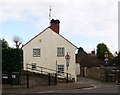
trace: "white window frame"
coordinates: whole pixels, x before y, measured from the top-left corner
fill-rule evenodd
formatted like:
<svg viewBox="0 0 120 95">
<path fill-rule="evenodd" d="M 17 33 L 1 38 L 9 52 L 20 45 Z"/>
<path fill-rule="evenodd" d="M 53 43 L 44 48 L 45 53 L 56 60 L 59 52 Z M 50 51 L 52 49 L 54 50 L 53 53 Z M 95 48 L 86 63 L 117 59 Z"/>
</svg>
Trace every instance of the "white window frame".
<svg viewBox="0 0 120 95">
<path fill-rule="evenodd" d="M 65 53 L 65 48 L 63 47 L 57 47 L 57 57 L 64 57 Z"/>
<path fill-rule="evenodd" d="M 57 65 L 57 69 L 58 73 L 64 73 L 64 65 Z"/>
<path fill-rule="evenodd" d="M 33 57 L 40 57 L 41 55 L 41 49 L 39 48 L 33 48 Z"/>
</svg>

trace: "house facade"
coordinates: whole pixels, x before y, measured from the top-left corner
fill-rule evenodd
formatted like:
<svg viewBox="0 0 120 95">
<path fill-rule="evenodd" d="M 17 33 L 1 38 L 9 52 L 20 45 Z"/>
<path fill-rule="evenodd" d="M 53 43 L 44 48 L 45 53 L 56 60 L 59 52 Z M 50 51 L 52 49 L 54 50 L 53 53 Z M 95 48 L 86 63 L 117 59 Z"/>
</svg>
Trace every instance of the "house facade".
<svg viewBox="0 0 120 95">
<path fill-rule="evenodd" d="M 77 47 L 70 42 L 62 36 L 59 33 L 59 25 L 60 21 L 58 20 L 53 20 L 52 18 L 50 27 L 47 28 L 43 31 L 37 35 L 25 44 L 22 49 L 23 49 L 23 64 L 24 70 L 27 70 L 27 64 L 31 64 L 33 67 L 31 68 L 36 68 L 36 66 L 44 67 L 47 68 L 58 71 L 67 72 L 71 74 L 71 76 L 70 77 L 75 79 L 75 81 L 77 81 L 76 66 L 75 52 L 77 48 Z M 67 71 L 66 61 L 65 57 L 67 53 L 70 55 L 70 58 L 68 70 Z M 54 71 L 48 71 L 48 72 L 52 73 Z M 45 70 L 47 71 L 47 69 Z"/>
</svg>

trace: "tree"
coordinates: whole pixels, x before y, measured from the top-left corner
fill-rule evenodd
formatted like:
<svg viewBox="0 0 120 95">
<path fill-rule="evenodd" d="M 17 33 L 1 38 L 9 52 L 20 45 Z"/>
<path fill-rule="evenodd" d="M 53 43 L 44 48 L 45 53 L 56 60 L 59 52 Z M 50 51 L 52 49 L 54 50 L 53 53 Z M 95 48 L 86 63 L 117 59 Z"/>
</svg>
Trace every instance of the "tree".
<svg viewBox="0 0 120 95">
<path fill-rule="evenodd" d="M 84 52 L 84 50 L 81 46 L 80 48 L 79 46 L 78 53 L 83 52 Z"/>
<path fill-rule="evenodd" d="M 8 46 L 8 42 L 4 39 L 0 41 L 2 41 L 2 48 L 0 48 L 1 49 L 3 50 L 0 50 L 0 56 L 2 53 L 2 71 L 5 72 L 10 72 L 8 73 L 13 72 L 20 72 L 22 69 L 22 65 L 23 67 L 22 63 L 23 53 L 22 49 L 17 48 L 15 49 L 16 48 L 11 48 Z"/>
<path fill-rule="evenodd" d="M 103 43 L 101 43 L 97 45 L 97 57 L 99 60 L 104 61 L 104 58 L 105 52 L 108 52 L 108 58 L 109 60 L 113 59 L 113 55 L 112 54 L 109 50 L 107 46 Z"/>
<path fill-rule="evenodd" d="M 113 66 L 120 66 L 120 52 L 116 55 L 118 56 L 114 56 L 116 57 L 111 60 L 110 61 L 108 65 Z"/>
<path fill-rule="evenodd" d="M 20 46 L 22 43 L 22 41 L 20 37 L 16 36 L 13 38 L 14 43 L 15 41 L 16 48 L 20 48 Z"/>
<path fill-rule="evenodd" d="M 2 41 L 2 48 L 9 48 L 8 42 L 3 38 Z"/>
</svg>

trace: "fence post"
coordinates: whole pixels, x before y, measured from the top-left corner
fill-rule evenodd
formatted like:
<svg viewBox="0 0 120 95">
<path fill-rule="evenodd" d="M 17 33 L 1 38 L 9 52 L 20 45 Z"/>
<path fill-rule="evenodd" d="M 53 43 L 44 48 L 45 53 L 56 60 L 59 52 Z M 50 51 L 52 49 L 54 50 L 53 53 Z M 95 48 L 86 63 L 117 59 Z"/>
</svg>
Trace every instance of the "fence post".
<svg viewBox="0 0 120 95">
<path fill-rule="evenodd" d="M 41 68 L 41 75 L 42 73 L 42 66 Z"/>
<path fill-rule="evenodd" d="M 28 71 L 26 75 L 27 79 L 27 88 L 29 88 L 29 76 Z"/>
<path fill-rule="evenodd" d="M 66 76 L 67 78 L 66 79 L 66 83 L 68 83 L 68 72 Z"/>
<path fill-rule="evenodd" d="M 49 78 L 48 81 L 49 87 L 50 85 L 50 73 L 48 73 Z"/>
<path fill-rule="evenodd" d="M 10 76 L 11 87 L 13 85 L 12 80 L 13 82 L 12 78 L 12 74 L 11 72 L 9 76 Z"/>
<path fill-rule="evenodd" d="M 118 68 L 117 77 L 118 79 L 118 83 L 120 83 L 120 70 Z"/>
<path fill-rule="evenodd" d="M 107 66 L 106 67 L 106 83 L 108 81 L 108 77 Z"/>
<path fill-rule="evenodd" d="M 57 85 L 57 73 L 55 73 L 55 85 Z"/>
</svg>

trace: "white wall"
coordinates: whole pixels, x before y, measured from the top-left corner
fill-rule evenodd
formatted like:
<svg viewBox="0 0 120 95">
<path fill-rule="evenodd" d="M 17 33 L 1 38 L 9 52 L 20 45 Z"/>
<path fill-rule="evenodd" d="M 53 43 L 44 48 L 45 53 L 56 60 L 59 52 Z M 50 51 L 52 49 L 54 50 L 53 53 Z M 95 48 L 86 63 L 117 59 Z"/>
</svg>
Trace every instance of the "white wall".
<svg viewBox="0 0 120 95">
<path fill-rule="evenodd" d="M 56 70 L 56 62 L 57 60 L 57 64 L 63 64 L 65 67 L 65 73 L 66 71 L 66 62 L 65 57 L 57 57 L 57 47 L 64 47 L 65 49 L 65 56 L 68 51 L 70 55 L 71 56 L 69 68 L 68 72 L 72 74 L 72 75 L 75 79 L 76 81 L 76 70 L 75 57 L 75 53 L 76 47 L 75 47 L 72 45 L 67 41 L 61 37 L 61 36 L 54 32 L 50 29 L 49 28 L 42 33 L 32 40 L 27 44 L 23 47 L 23 55 L 24 59 L 23 57 L 24 63 L 24 69 L 26 69 L 26 63 L 37 63 L 37 65 L 49 68 Z M 41 57 L 33 57 L 33 48 L 40 48 L 41 50 Z"/>
</svg>

